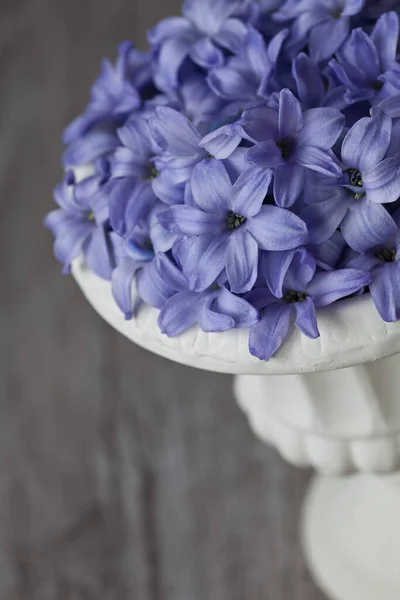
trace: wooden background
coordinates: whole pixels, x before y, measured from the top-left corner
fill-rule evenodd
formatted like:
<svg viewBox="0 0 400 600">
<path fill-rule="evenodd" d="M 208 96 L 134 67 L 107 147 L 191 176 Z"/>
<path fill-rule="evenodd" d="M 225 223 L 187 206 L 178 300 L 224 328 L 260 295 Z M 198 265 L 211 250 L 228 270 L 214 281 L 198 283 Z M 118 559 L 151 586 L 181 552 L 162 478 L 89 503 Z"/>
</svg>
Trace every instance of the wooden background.
<svg viewBox="0 0 400 600">
<path fill-rule="evenodd" d="M 143 351 L 116 334 L 92 312 L 71 278 L 63 278 L 51 252 L 51 235 L 41 227 L 42 217 L 52 207 L 52 189 L 61 176 L 59 139 L 62 128 L 86 103 L 90 83 L 97 73 L 102 55 L 114 55 L 118 41 L 129 38 L 145 43 L 144 31 L 159 18 L 177 10 L 179 0 L 0 0 L 0 443 L 0 600 L 323 600 L 306 571 L 298 539 L 298 525 L 301 503 L 311 474 L 290 468 L 270 449 L 255 439 L 233 399 L 231 378 L 181 367 Z"/>
</svg>

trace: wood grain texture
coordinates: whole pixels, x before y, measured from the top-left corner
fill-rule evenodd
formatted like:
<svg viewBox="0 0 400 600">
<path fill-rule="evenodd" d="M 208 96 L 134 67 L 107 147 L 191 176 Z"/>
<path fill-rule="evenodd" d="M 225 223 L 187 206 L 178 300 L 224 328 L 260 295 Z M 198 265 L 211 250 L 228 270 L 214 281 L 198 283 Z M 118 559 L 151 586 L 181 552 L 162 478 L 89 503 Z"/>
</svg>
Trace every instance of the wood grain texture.
<svg viewBox="0 0 400 600">
<path fill-rule="evenodd" d="M 118 336 L 94 314 L 71 279 L 62 277 L 51 252 L 51 236 L 42 229 L 42 217 L 51 207 L 51 191 L 60 176 L 61 129 L 85 104 L 90 83 L 98 71 L 100 57 L 114 54 L 118 40 L 131 38 L 145 44 L 144 28 L 178 8 L 178 0 L 0 0 L 0 426 L 0 600 L 323 600 L 306 572 L 297 535 L 300 506 L 310 475 L 291 468 L 253 437 L 232 396 L 231 378 L 189 369 L 150 355 Z"/>
</svg>

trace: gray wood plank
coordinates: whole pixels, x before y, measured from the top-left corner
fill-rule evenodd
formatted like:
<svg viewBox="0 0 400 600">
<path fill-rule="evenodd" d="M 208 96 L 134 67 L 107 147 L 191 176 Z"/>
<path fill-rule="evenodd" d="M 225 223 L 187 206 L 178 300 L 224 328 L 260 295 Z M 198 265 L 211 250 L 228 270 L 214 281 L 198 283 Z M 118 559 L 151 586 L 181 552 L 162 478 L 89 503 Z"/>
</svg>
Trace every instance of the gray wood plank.
<svg viewBox="0 0 400 600">
<path fill-rule="evenodd" d="M 233 398 L 230 377 L 196 371 L 155 357 L 122 339 L 93 313 L 70 278 L 63 278 L 51 252 L 51 239 L 40 223 L 51 206 L 51 190 L 61 176 L 59 136 L 64 125 L 83 107 L 102 55 L 113 55 L 120 39 L 136 38 L 141 46 L 145 43 L 144 30 L 162 16 L 178 11 L 179 0 L 2 0 L 0 7 L 0 435 L 0 600 L 228 600 L 323 600 L 307 574 L 297 536 L 300 506 L 310 475 L 291 468 L 253 437 Z"/>
</svg>

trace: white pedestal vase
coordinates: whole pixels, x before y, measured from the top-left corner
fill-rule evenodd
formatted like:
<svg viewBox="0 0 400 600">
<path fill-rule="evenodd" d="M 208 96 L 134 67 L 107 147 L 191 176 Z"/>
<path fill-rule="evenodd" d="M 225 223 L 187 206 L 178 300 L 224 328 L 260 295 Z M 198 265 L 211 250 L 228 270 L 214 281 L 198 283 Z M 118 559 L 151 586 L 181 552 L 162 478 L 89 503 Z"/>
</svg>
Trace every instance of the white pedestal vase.
<svg viewBox="0 0 400 600">
<path fill-rule="evenodd" d="M 311 341 L 295 329 L 276 357 L 265 363 L 251 356 L 248 350 L 248 332 L 236 330 L 220 334 L 207 334 L 195 327 L 176 338 L 168 338 L 159 331 L 157 324 L 158 311 L 147 306 L 141 309 L 136 319 L 126 322 L 112 299 L 110 285 L 89 272 L 79 260 L 73 265 L 73 274 L 82 291 L 98 313 L 116 329 L 133 341 L 151 351 L 183 364 L 213 371 L 236 374 L 235 391 L 238 402 L 247 415 L 254 431 L 263 441 L 274 445 L 289 462 L 299 466 L 312 466 L 322 474 L 315 480 L 306 500 L 302 528 L 305 548 L 311 569 L 321 586 L 333 600 L 400 600 L 400 476 L 394 474 L 400 467 L 400 356 L 400 323 L 386 324 L 379 318 L 369 296 L 342 301 L 319 312 L 318 319 L 321 337 Z"/>
<path fill-rule="evenodd" d="M 322 474 L 315 478 L 305 502 L 302 527 L 303 540 L 309 565 L 317 581 L 333 600 L 400 600 L 400 474 L 395 474 L 400 465 L 400 357 L 394 356 L 368 365 L 356 366 L 336 371 L 284 376 L 238 376 L 236 380 L 236 393 L 239 403 L 248 415 L 251 426 L 262 440 L 276 446 L 285 459 L 298 466 L 312 466 Z"/>
</svg>

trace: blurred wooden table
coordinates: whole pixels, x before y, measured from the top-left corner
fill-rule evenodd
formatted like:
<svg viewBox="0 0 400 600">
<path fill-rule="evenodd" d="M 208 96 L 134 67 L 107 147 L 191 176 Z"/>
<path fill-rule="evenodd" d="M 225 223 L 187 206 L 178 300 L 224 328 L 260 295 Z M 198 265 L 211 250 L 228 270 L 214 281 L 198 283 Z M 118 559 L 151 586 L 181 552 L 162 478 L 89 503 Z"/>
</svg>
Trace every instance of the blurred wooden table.
<svg viewBox="0 0 400 600">
<path fill-rule="evenodd" d="M 63 127 L 85 104 L 102 55 L 114 55 L 118 41 L 130 38 L 145 44 L 144 30 L 161 17 L 178 10 L 178 0 L 0 0 L 0 426 L 0 600 L 323 600 L 306 571 L 298 540 L 298 519 L 309 474 L 291 468 L 253 437 L 232 396 L 231 378 L 184 368 L 149 354 L 118 336 L 94 314 L 71 279 L 62 277 L 51 252 L 51 237 L 41 226 L 43 216 L 52 206 L 52 188 L 61 176 L 59 136 Z"/>
</svg>

